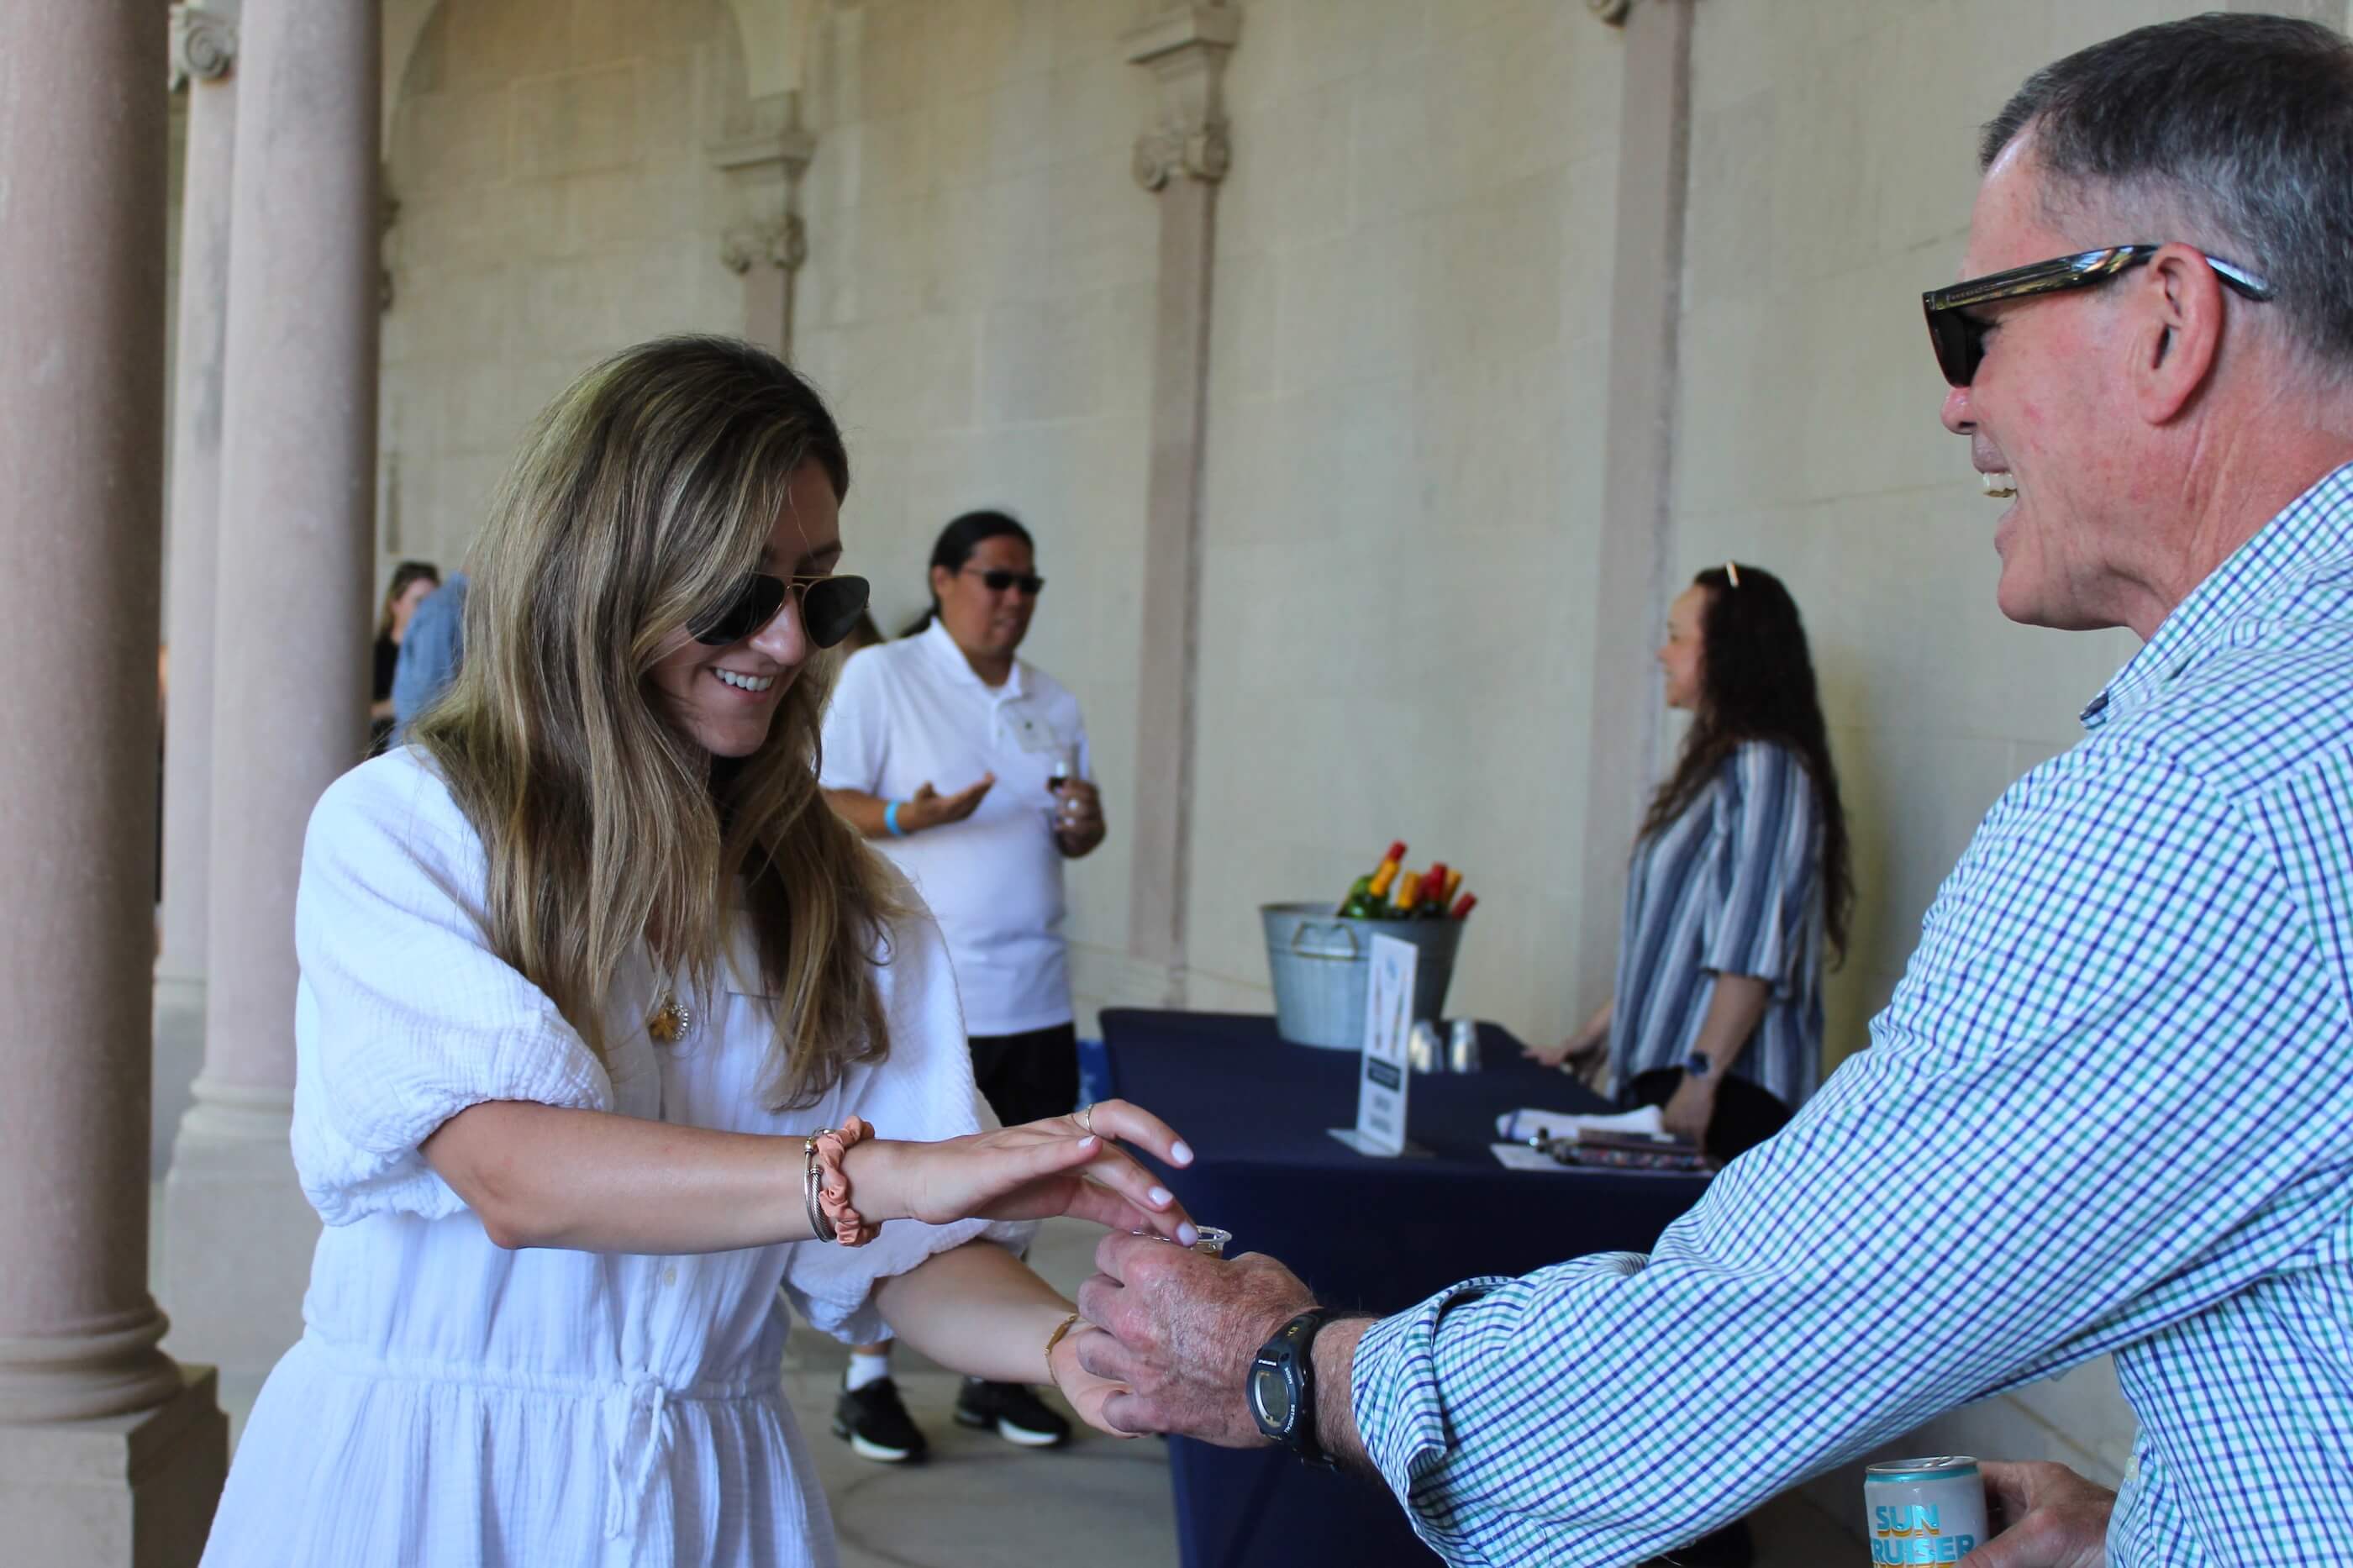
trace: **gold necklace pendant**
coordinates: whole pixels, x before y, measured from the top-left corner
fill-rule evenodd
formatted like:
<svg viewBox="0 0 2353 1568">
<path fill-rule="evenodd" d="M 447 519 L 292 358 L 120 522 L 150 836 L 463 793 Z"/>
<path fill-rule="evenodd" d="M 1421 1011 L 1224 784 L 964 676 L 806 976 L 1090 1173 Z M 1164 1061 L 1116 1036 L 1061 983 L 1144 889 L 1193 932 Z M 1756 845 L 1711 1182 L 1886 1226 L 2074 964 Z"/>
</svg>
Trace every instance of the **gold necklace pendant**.
<svg viewBox="0 0 2353 1568">
<path fill-rule="evenodd" d="M 674 1045 L 684 1038 L 691 1025 L 691 1012 L 679 1001 L 673 990 L 665 987 L 659 1004 L 647 1019 L 648 1035 L 657 1044 Z"/>
</svg>

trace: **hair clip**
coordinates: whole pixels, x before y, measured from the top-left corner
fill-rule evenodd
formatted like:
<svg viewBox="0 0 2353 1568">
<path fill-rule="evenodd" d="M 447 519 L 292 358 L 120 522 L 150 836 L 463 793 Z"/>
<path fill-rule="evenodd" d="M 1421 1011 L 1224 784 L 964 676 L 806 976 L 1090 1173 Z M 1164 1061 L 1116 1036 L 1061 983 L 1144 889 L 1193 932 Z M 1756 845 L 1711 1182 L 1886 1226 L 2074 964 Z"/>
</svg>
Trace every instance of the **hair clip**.
<svg viewBox="0 0 2353 1568">
<path fill-rule="evenodd" d="M 1727 559 L 1725 569 L 1731 587 L 1737 589 L 1740 585 L 1739 573 L 1736 563 Z"/>
</svg>

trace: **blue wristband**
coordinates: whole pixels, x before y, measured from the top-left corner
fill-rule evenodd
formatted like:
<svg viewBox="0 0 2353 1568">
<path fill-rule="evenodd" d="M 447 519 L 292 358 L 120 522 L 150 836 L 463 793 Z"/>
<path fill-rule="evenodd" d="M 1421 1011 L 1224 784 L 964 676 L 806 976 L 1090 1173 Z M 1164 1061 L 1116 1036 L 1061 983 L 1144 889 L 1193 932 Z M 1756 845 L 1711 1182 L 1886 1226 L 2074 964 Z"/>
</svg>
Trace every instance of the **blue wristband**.
<svg viewBox="0 0 2353 1568">
<path fill-rule="evenodd" d="M 902 827 L 899 822 L 899 813 L 902 803 L 894 799 L 888 805 L 885 815 L 885 825 L 890 837 L 903 838 L 908 836 L 907 830 Z"/>
</svg>

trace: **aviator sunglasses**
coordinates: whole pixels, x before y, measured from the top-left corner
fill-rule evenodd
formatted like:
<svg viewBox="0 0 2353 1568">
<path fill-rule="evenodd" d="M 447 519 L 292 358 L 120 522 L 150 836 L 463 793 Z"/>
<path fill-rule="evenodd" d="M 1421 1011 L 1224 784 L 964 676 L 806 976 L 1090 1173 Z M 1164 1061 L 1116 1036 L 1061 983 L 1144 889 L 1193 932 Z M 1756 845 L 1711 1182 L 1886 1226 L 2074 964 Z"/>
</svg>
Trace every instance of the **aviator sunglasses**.
<svg viewBox="0 0 2353 1568">
<path fill-rule="evenodd" d="M 818 648 L 830 648 L 840 642 L 852 631 L 869 602 L 870 583 L 861 576 L 836 574 L 796 574 L 786 579 L 761 573 L 748 575 L 727 605 L 690 626 L 690 636 L 706 646 L 724 646 L 744 639 L 766 626 L 780 612 L 788 590 L 799 595 L 804 631 L 811 643 Z"/>
<path fill-rule="evenodd" d="M 1984 335 L 1993 323 L 1965 312 L 1995 302 L 2021 300 L 2101 284 L 2151 258 L 2163 247 L 2156 244 L 2136 244 L 2096 249 L 2035 263 L 1923 292 L 1923 306 L 1938 364 L 1949 384 L 1958 388 L 1969 386 L 1984 355 Z M 2229 261 L 2205 254 L 2202 258 L 2224 284 L 2252 301 L 2269 301 L 2275 296 L 2274 288 L 2260 277 Z"/>
</svg>

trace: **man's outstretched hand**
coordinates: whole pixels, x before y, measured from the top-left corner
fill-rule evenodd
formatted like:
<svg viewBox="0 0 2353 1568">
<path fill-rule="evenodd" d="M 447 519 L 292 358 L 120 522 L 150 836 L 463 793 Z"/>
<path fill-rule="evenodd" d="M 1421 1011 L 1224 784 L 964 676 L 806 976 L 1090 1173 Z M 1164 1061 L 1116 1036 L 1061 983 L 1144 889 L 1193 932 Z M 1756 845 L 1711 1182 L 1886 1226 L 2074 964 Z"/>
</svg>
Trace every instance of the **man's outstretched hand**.
<svg viewBox="0 0 2353 1568">
<path fill-rule="evenodd" d="M 1987 1460 L 1980 1467 L 1986 1481 L 1991 1525 L 1998 1533 L 1967 1557 L 1970 1568 L 2105 1568 L 2107 1526 L 2116 1495 L 2061 1465 L 2048 1462 L 2013 1463 Z"/>
<path fill-rule="evenodd" d="M 1228 1447 L 1252 1447 L 1264 1442 L 1250 1412 L 1245 1389 L 1248 1367 L 1261 1345 L 1293 1317 L 1316 1305 L 1312 1294 L 1285 1267 L 1269 1257 L 1252 1254 L 1229 1261 L 1211 1258 L 1148 1237 L 1113 1233 L 1098 1244 L 1095 1274 L 1080 1286 L 1077 1303 L 1087 1320 L 1108 1331 L 1085 1336 L 1079 1346 L 1079 1363 L 1089 1373 L 1124 1384 L 1128 1392 L 1111 1395 L 1103 1411 L 1113 1426 L 1131 1433 L 1174 1433 Z"/>
</svg>

